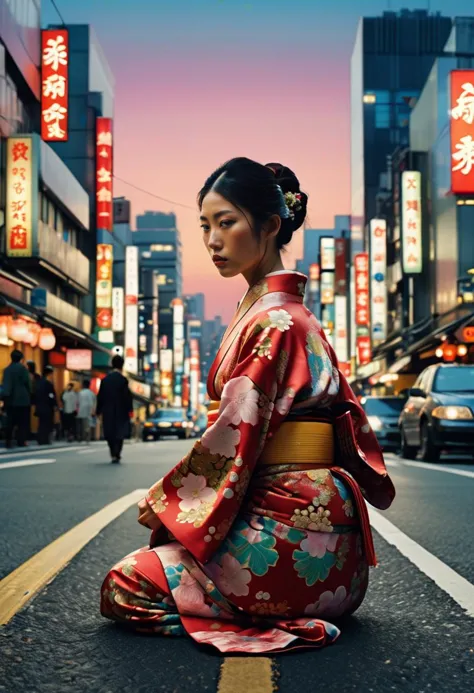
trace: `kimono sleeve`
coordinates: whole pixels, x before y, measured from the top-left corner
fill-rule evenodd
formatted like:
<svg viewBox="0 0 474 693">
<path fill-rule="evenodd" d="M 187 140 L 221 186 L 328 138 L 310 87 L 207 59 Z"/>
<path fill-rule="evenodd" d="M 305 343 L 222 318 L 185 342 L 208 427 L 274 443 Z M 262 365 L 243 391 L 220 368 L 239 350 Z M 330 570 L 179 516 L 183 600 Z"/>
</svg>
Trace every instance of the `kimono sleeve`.
<svg viewBox="0 0 474 693">
<path fill-rule="evenodd" d="M 280 320 L 277 325 L 267 320 L 256 320 L 251 327 L 231 377 L 224 386 L 217 419 L 182 461 L 149 491 L 147 500 L 166 528 L 201 563 L 207 562 L 214 554 L 229 530 L 239 511 L 257 461 L 267 438 L 276 430 L 288 413 L 296 392 L 304 386 L 310 378 L 304 349 L 304 336 L 298 334 L 299 329 L 287 311 L 280 310 Z"/>
</svg>

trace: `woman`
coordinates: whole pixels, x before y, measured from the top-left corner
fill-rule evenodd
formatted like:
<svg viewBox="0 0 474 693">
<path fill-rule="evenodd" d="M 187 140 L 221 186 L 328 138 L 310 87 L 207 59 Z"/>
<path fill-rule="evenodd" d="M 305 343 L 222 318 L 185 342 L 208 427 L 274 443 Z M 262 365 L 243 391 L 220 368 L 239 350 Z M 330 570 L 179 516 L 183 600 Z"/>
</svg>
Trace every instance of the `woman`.
<svg viewBox="0 0 474 693">
<path fill-rule="evenodd" d="M 139 522 L 153 530 L 150 545 L 133 553 L 114 567 L 103 582 L 101 606 L 103 616 L 132 625 L 136 630 L 175 635 L 188 634 L 198 643 L 211 644 L 222 652 L 263 653 L 330 644 L 340 631 L 326 620 L 354 612 L 365 597 L 369 566 L 376 563 L 365 503 L 361 494 L 380 509 L 389 507 L 395 491 L 386 471 L 380 449 L 362 410 L 338 368 L 337 359 L 314 316 L 303 305 L 306 276 L 284 270 L 280 252 L 305 219 L 307 200 L 293 172 L 277 163 L 266 166 L 238 157 L 216 170 L 198 195 L 204 244 L 220 274 L 226 278 L 242 274 L 250 286 L 228 328 L 207 380 L 212 403 L 208 428 L 189 454 L 151 489 L 139 506 Z"/>
</svg>

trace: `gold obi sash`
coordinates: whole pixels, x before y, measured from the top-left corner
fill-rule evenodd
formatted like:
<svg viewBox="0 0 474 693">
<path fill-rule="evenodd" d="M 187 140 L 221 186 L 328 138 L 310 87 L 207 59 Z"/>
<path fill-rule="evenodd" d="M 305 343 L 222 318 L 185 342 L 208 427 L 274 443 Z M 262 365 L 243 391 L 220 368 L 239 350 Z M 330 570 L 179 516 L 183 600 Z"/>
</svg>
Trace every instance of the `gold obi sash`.
<svg viewBox="0 0 474 693">
<path fill-rule="evenodd" d="M 296 464 L 307 464 L 313 467 L 329 467 L 334 465 L 335 444 L 334 439 L 334 431 L 332 423 L 319 421 L 305 421 L 285 421 L 266 443 L 257 463 L 267 465 Z M 220 402 L 211 402 L 209 406 L 209 425 L 215 422 L 216 417 L 213 412 L 217 413 Z"/>
</svg>

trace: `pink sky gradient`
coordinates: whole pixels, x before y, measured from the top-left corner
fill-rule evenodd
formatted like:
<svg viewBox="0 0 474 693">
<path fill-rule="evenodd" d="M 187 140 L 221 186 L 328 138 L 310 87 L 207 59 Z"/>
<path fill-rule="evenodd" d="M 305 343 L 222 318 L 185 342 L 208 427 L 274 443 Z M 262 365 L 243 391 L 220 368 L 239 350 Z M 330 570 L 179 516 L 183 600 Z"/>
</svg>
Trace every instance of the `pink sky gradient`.
<svg viewBox="0 0 474 693">
<path fill-rule="evenodd" d="M 264 162 L 277 160 L 289 165 L 299 177 L 302 187 L 309 195 L 308 226 L 331 228 L 334 214 L 347 214 L 349 209 L 349 125 L 347 114 L 349 65 L 332 64 L 329 73 L 325 64 L 302 59 L 300 53 L 297 60 L 289 60 L 277 69 L 272 57 L 263 57 L 256 63 L 223 60 L 216 65 L 214 57 L 200 57 L 198 72 L 187 58 L 173 63 L 164 75 L 156 72 L 152 65 L 140 68 L 131 93 L 129 78 L 134 71 L 133 62 L 114 67 L 122 77 L 117 80 L 115 131 L 115 174 L 133 184 L 167 198 L 194 207 L 198 190 L 212 170 L 229 158 L 242 155 Z M 205 289 L 207 317 L 220 313 L 227 322 L 246 287 L 242 279 L 225 280 L 221 278 L 207 256 L 202 245 L 197 212 L 162 203 L 117 181 L 113 194 L 131 197 L 133 216 L 151 208 L 176 212 L 184 250 L 184 291 L 193 293 Z M 285 256 L 285 264 L 291 268 L 302 249 L 302 232 L 299 231 Z M 128 108 L 131 98 L 137 104 L 144 93 L 143 107 Z M 162 98 L 164 85 L 161 80 L 167 81 L 166 99 Z M 212 83 L 205 77 L 212 74 Z"/>
</svg>

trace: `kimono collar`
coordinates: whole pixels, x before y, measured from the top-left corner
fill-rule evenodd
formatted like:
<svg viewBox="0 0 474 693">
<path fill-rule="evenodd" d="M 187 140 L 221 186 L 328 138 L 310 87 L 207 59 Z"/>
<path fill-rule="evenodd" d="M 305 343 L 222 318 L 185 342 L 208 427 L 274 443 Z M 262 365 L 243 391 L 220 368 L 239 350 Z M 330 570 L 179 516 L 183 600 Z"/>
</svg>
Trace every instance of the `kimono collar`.
<svg viewBox="0 0 474 693">
<path fill-rule="evenodd" d="M 304 297 L 307 278 L 304 274 L 295 271 L 287 270 L 273 272 L 268 274 L 251 287 L 249 289 L 240 303 L 238 309 L 238 313 L 241 314 L 263 296 L 267 294 L 276 292 L 289 294 L 295 296 L 300 303 Z"/>
</svg>

